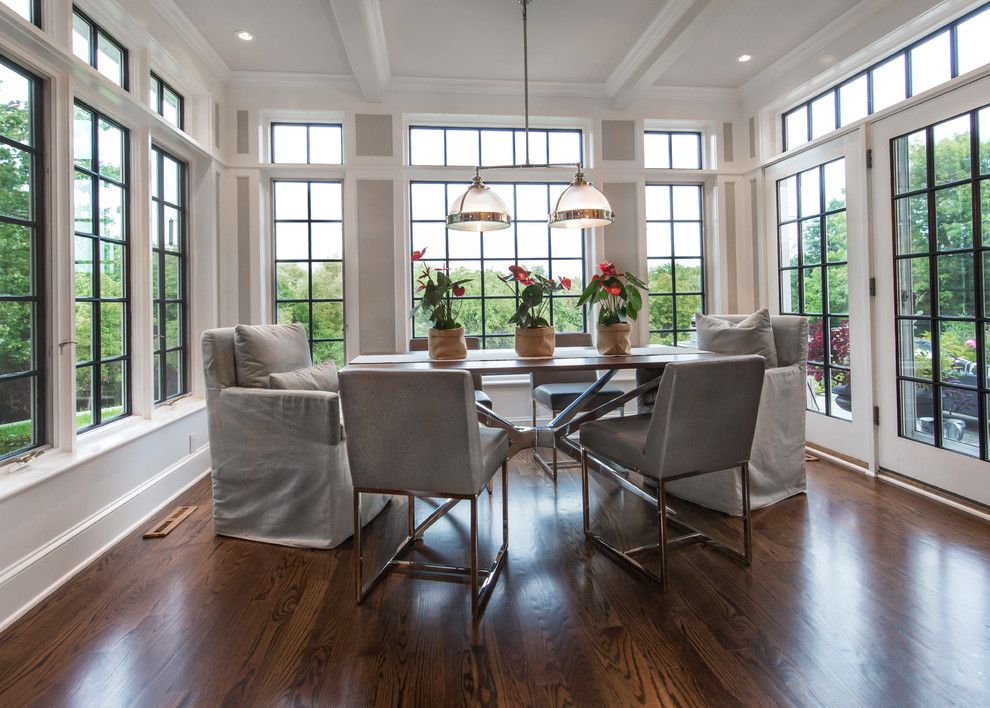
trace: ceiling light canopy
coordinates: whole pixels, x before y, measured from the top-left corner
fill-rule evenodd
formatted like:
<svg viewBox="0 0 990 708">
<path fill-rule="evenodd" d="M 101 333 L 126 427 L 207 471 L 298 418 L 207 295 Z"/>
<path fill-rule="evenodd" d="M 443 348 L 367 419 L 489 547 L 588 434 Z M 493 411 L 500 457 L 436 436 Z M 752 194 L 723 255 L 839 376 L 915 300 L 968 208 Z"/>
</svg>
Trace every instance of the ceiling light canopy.
<svg viewBox="0 0 990 708">
<path fill-rule="evenodd" d="M 240 40 L 249 42 L 254 40 L 256 36 L 254 33 L 248 30 L 241 29 L 234 32 L 235 36 Z"/>
<path fill-rule="evenodd" d="M 744 63 L 748 62 L 753 58 L 752 55 L 743 53 L 736 58 L 739 63 Z"/>
<path fill-rule="evenodd" d="M 533 0 L 516 0 L 522 7 L 523 33 L 525 164 L 485 166 L 490 169 L 546 168 L 577 167 L 574 178 L 558 199 L 554 209 L 547 217 L 550 227 L 583 229 L 609 225 L 614 222 L 615 215 L 606 197 L 585 178 L 581 164 L 531 164 L 529 160 L 529 101 L 527 7 Z M 485 185 L 480 174 L 482 167 L 478 165 L 472 184 L 452 205 L 446 220 L 448 229 L 474 232 L 504 229 L 511 225 L 511 218 L 503 200 Z"/>
</svg>

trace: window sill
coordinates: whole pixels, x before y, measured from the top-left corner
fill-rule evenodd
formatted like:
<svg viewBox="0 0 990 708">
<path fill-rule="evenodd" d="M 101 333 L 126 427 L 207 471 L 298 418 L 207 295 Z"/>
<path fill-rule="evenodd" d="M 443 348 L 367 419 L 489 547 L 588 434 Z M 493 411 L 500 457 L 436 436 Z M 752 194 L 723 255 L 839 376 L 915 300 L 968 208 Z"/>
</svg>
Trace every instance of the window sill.
<svg viewBox="0 0 990 708">
<path fill-rule="evenodd" d="M 12 497 L 51 478 L 171 424 L 205 409 L 204 399 L 189 398 L 170 407 L 155 410 L 150 419 L 134 415 L 80 435 L 74 452 L 51 448 L 26 464 L 10 464 L 0 468 L 0 502 Z"/>
</svg>

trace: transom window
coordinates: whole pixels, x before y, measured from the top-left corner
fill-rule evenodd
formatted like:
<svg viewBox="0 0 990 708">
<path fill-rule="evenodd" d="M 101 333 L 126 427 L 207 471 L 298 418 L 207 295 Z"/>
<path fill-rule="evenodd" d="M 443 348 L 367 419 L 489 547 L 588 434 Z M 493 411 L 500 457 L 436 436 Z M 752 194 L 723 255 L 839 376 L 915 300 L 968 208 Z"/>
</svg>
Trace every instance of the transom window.
<svg viewBox="0 0 990 708">
<path fill-rule="evenodd" d="M 701 132 L 683 131 L 645 131 L 644 136 L 644 166 L 649 169 L 702 169 L 702 136 Z"/>
<path fill-rule="evenodd" d="M 343 160 L 342 128 L 341 124 L 305 123 L 272 123 L 271 128 L 272 163 L 312 164 L 342 164 Z"/>
<path fill-rule="evenodd" d="M 445 221 L 450 205 L 469 185 L 462 183 L 436 182 L 413 182 L 410 186 L 411 214 L 411 243 L 413 251 L 424 252 L 423 260 L 412 263 L 412 299 L 416 303 L 416 279 L 423 266 L 448 269 L 452 279 L 469 279 L 461 305 L 459 318 L 467 335 L 480 337 L 485 348 L 511 348 L 514 326 L 508 321 L 514 312 L 518 284 L 506 284 L 496 276 L 509 274 L 509 265 L 520 265 L 528 271 L 552 278 L 568 277 L 572 284 L 568 292 L 551 296 L 550 320 L 558 332 L 586 332 L 585 313 L 576 303 L 583 288 L 585 271 L 585 233 L 580 230 L 548 228 L 547 214 L 567 184 L 535 183 L 487 183 L 503 199 L 512 218 L 512 226 L 506 229 L 481 233 L 447 230 Z M 429 322 L 417 318 L 414 322 L 414 336 L 427 336 Z"/>
<path fill-rule="evenodd" d="M 809 344 L 807 378 L 809 410 L 845 420 L 852 419 L 849 330 L 845 159 L 838 159 L 777 181 L 779 260 L 779 300 L 781 313 L 802 315 L 809 319 Z"/>
<path fill-rule="evenodd" d="M 73 54 L 113 82 L 126 90 L 128 85 L 127 50 L 108 33 L 77 8 L 73 7 L 72 46 Z"/>
<path fill-rule="evenodd" d="M 0 460 L 45 443 L 46 434 L 44 418 L 44 303 L 42 199 L 41 189 L 44 162 L 42 154 L 41 81 L 22 69 L 0 58 L 0 252 L 2 256 L 0 263 Z"/>
<path fill-rule="evenodd" d="M 281 323 L 300 322 L 308 331 L 313 362 L 332 360 L 341 367 L 345 362 L 344 275 L 342 220 L 342 184 L 338 181 L 291 181 L 277 180 L 273 182 L 275 298 L 275 321 Z"/>
<path fill-rule="evenodd" d="M 696 313 L 706 311 L 703 212 L 703 185 L 648 184 L 646 188 L 646 200 L 649 326 L 651 343 L 667 345 L 691 344 L 696 339 L 693 319 Z"/>
<path fill-rule="evenodd" d="M 129 373 L 129 354 L 128 185 L 128 131 L 107 117 L 78 102 L 74 112 L 75 330 L 76 352 L 76 426 L 80 431 L 128 415 L 130 406 Z"/>
<path fill-rule="evenodd" d="M 151 108 L 169 123 L 180 130 L 184 129 L 184 97 L 158 76 L 153 71 L 150 75 L 150 102 Z"/>
<path fill-rule="evenodd" d="M 18 15 L 40 27 L 41 23 L 40 0 L 0 0 L 0 3 L 10 8 Z"/>
<path fill-rule="evenodd" d="M 907 99 L 961 75 L 990 63 L 990 44 L 985 40 L 990 33 L 990 8 L 985 6 L 926 36 L 903 50 L 784 114 L 782 119 L 784 149 L 789 150 Z"/>
<path fill-rule="evenodd" d="M 466 166 L 519 165 L 526 163 L 526 134 L 523 129 L 511 128 L 475 128 L 414 126 L 409 128 L 410 165 L 437 166 Z M 583 163 L 582 131 L 578 129 L 529 129 L 529 161 L 534 164 Z"/>
<path fill-rule="evenodd" d="M 159 147 L 152 146 L 150 163 L 151 200 L 150 230 L 152 246 L 152 266 L 154 395 L 156 403 L 161 403 L 188 392 L 187 350 L 187 261 L 185 188 L 186 182 L 186 165 Z"/>
<path fill-rule="evenodd" d="M 988 456 L 987 438 L 990 348 L 990 106 L 892 140 L 893 190 L 897 337 L 899 436 L 986 460 Z"/>
</svg>

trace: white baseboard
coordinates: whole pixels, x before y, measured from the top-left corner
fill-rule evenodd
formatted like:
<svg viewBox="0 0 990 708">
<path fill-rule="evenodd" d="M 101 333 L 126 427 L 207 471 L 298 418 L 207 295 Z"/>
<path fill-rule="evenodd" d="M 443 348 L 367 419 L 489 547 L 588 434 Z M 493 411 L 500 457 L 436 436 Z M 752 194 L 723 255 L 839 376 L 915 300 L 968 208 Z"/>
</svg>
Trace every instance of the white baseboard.
<svg viewBox="0 0 990 708">
<path fill-rule="evenodd" d="M 210 464 L 209 446 L 205 445 L 160 472 L 4 570 L 0 576 L 0 631 L 6 628 L 100 556 L 208 473 Z"/>
</svg>

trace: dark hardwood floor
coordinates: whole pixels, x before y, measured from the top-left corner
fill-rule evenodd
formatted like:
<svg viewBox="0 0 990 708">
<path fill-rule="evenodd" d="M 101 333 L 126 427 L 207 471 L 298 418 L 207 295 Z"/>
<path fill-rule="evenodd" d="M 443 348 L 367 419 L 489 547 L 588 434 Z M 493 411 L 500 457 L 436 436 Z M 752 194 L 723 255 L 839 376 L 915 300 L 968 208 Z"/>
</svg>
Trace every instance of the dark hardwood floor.
<svg viewBox="0 0 990 708">
<path fill-rule="evenodd" d="M 363 606 L 354 605 L 350 542 L 330 552 L 304 551 L 215 537 L 210 522 L 208 480 L 198 484 L 178 501 L 201 507 L 166 539 L 142 540 L 136 531 L 0 636 L 0 703 L 4 706 L 424 705 L 486 704 L 499 705 L 990 705 L 990 524 L 893 486 L 823 463 L 809 463 L 809 493 L 755 513 L 753 567 L 747 571 L 709 547 L 693 546 L 673 553 L 669 594 L 659 594 L 582 540 L 579 473 L 563 471 L 556 490 L 524 453 L 515 459 L 510 480 L 510 545 L 508 565 L 480 622 L 472 624 L 467 586 L 390 575 Z M 594 487 L 599 525 L 616 539 L 615 520 L 620 515 L 635 528 L 620 535 L 629 545 L 655 536 L 646 503 Z M 427 532 L 426 558 L 466 559 L 466 503 Z M 381 545 L 398 537 L 405 522 L 404 501 L 396 499 L 366 532 Z M 481 507 L 499 517 L 499 493 Z M 722 530 L 734 528 L 733 519 L 714 522 Z M 429 510 L 427 501 L 416 505 L 420 519 Z"/>
</svg>

